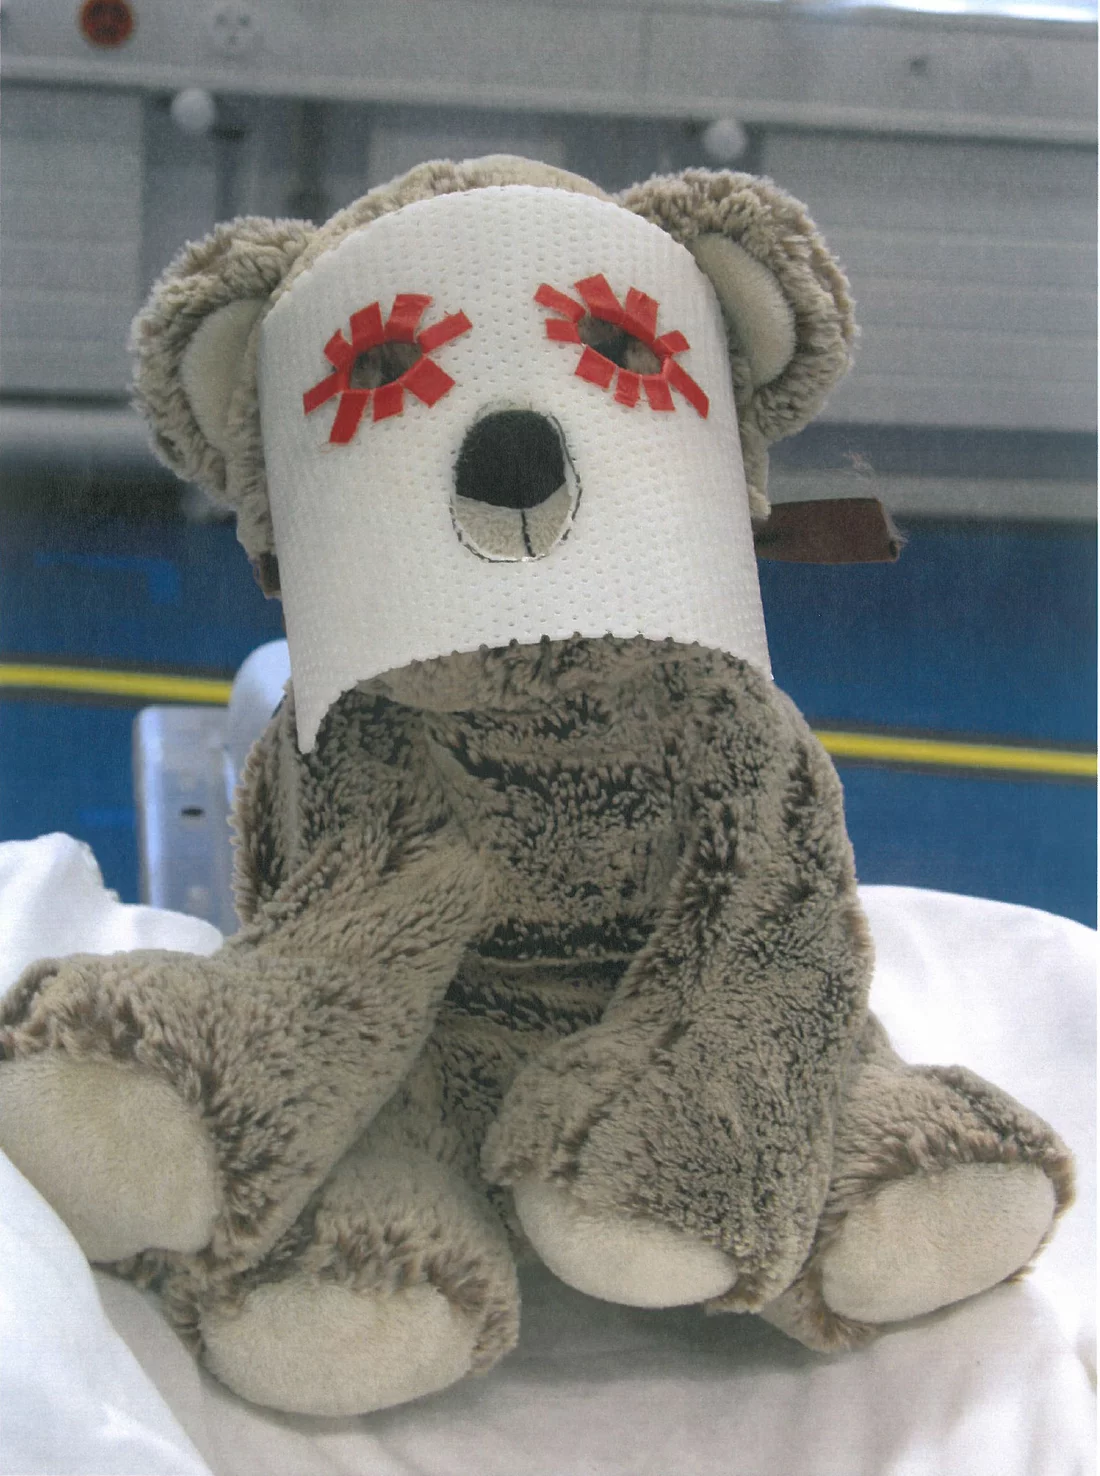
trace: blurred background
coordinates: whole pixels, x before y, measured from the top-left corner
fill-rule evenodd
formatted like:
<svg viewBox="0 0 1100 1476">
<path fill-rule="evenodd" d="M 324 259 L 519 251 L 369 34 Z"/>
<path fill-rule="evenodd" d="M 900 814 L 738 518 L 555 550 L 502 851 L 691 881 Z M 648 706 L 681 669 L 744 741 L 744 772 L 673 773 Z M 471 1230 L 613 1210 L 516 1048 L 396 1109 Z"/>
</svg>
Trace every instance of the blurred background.
<svg viewBox="0 0 1100 1476">
<path fill-rule="evenodd" d="M 509 151 L 561 165 L 615 189 L 648 175 L 700 164 L 767 174 L 806 202 L 851 276 L 863 332 L 856 370 L 814 425 L 773 451 L 772 500 L 877 495 L 909 540 L 897 565 L 760 564 L 774 670 L 838 758 L 861 880 L 918 885 L 1021 902 L 1095 924 L 1096 508 L 1096 4 L 943 0 L 941 10 L 766 0 L 193 0 L 1 0 L 0 42 L 0 841 L 64 829 L 88 842 L 123 901 L 140 896 L 131 729 L 150 703 L 221 714 L 232 676 L 252 649 L 281 635 L 280 607 L 262 599 L 229 523 L 156 464 L 127 402 L 127 327 L 150 284 L 183 243 L 238 213 L 321 218 L 420 160 Z M 198 805 L 168 817 L 198 823 Z"/>
</svg>

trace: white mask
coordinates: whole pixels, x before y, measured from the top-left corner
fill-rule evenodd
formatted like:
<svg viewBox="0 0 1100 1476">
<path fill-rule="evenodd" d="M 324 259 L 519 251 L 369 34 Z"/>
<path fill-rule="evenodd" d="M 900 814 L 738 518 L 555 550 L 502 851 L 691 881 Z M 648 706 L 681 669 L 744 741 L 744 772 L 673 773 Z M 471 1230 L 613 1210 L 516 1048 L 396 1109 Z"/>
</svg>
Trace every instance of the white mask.
<svg viewBox="0 0 1100 1476">
<path fill-rule="evenodd" d="M 439 196 L 387 214 L 345 238 L 294 281 L 264 321 L 260 345 L 261 411 L 266 464 L 296 698 L 299 745 L 309 752 L 327 707 L 354 685 L 419 659 L 573 635 L 666 638 L 723 650 L 770 672 L 724 328 L 715 293 L 688 251 L 660 228 L 610 202 L 553 189 L 508 186 Z M 401 294 L 431 299 L 410 309 L 408 332 L 424 336 L 424 354 L 395 387 L 352 395 L 323 351 L 338 330 L 357 356 L 372 321 L 386 323 Z M 627 318 L 626 330 L 653 343 L 661 372 L 640 383 L 569 337 L 594 288 L 575 285 L 601 275 L 617 299 L 645 319 L 648 306 L 628 289 L 657 300 L 656 325 Z M 495 505 L 480 499 L 501 460 L 498 436 L 519 427 L 521 461 L 539 468 L 546 500 L 533 507 L 527 476 L 498 484 Z M 606 386 L 576 373 L 583 356 Z M 487 417 L 516 410 L 536 413 L 506 422 Z"/>
</svg>

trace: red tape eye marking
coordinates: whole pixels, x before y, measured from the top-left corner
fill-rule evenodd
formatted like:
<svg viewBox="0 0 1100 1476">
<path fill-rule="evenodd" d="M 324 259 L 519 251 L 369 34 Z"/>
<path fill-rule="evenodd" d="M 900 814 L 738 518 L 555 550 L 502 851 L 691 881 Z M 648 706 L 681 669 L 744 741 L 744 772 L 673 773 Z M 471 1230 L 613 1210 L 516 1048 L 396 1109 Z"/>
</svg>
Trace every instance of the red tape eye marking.
<svg viewBox="0 0 1100 1476">
<path fill-rule="evenodd" d="M 616 387 L 614 399 L 619 403 L 630 408 L 636 405 L 640 396 L 641 382 L 641 376 L 631 371 L 620 370 Z"/>
<path fill-rule="evenodd" d="M 371 396 L 371 390 L 347 389 L 342 395 L 329 437 L 330 444 L 348 444 L 354 436 Z"/>
<path fill-rule="evenodd" d="M 386 336 L 382 320 L 379 303 L 375 301 L 350 317 L 350 325 L 352 332 L 352 346 L 357 355 L 381 344 Z"/>
<path fill-rule="evenodd" d="M 473 325 L 463 311 L 448 316 L 421 332 L 415 340 L 424 353 L 430 353 L 444 344 L 469 331 Z"/>
<path fill-rule="evenodd" d="M 587 345 L 575 370 L 576 376 L 596 384 L 603 389 L 607 389 L 617 373 L 617 365 Z"/>
<path fill-rule="evenodd" d="M 544 282 L 535 293 L 535 302 L 561 314 L 572 322 L 577 324 L 584 315 L 585 309 L 583 305 Z"/>
<path fill-rule="evenodd" d="M 576 323 L 559 319 L 546 319 L 545 324 L 547 338 L 553 341 L 577 343 L 581 342 L 580 334 Z"/>
<path fill-rule="evenodd" d="M 324 346 L 324 354 L 335 371 L 303 393 L 303 412 L 308 415 L 339 393 L 340 399 L 329 436 L 330 444 L 347 444 L 353 439 L 370 401 L 375 422 L 403 413 L 405 389 L 430 408 L 453 387 L 456 381 L 428 356 L 431 352 L 472 329 L 472 324 L 463 311 L 448 315 L 418 335 L 415 331 L 432 297 L 420 294 L 397 294 L 388 319 L 383 323 L 379 302 L 374 302 L 350 316 L 351 344 L 339 329 Z M 375 390 L 353 389 L 349 379 L 357 357 L 386 342 L 416 343 L 423 353 L 398 379 Z"/>
<path fill-rule="evenodd" d="M 423 403 L 429 406 L 434 405 L 455 383 L 452 377 L 430 358 L 421 357 L 395 383 L 405 388 Z M 381 418 L 376 406 L 375 419 Z"/>
<path fill-rule="evenodd" d="M 670 386 L 680 392 L 702 418 L 707 418 L 709 411 L 709 399 L 700 386 L 679 365 L 670 358 L 665 361 L 662 371 Z"/>
<path fill-rule="evenodd" d="M 631 286 L 627 294 L 623 322 L 623 328 L 651 348 L 655 341 L 658 307 L 657 301 Z"/>
<path fill-rule="evenodd" d="M 373 410 L 373 418 L 375 422 L 401 414 L 404 407 L 404 385 L 401 379 L 382 386 L 374 391 Z"/>
<path fill-rule="evenodd" d="M 640 377 L 650 406 L 654 411 L 673 411 L 675 407 L 669 386 L 665 379 L 659 374 L 648 374 Z"/>
<path fill-rule="evenodd" d="M 385 326 L 385 336 L 388 341 L 407 342 L 411 343 L 415 341 L 417 326 L 426 308 L 431 302 L 431 297 L 415 294 L 399 294 L 395 298 L 392 310 Z"/>
<path fill-rule="evenodd" d="M 619 327 L 655 351 L 661 360 L 660 372 L 643 376 L 621 368 L 586 344 L 574 374 L 605 389 L 616 381 L 615 400 L 629 409 L 639 402 L 643 388 L 650 408 L 667 413 L 676 409 L 671 390 L 676 389 L 703 419 L 709 415 L 709 398 L 698 384 L 673 358 L 691 347 L 687 338 L 676 329 L 656 337 L 659 302 L 635 287 L 628 288 L 624 307 L 618 300 L 604 275 L 597 274 L 574 283 L 591 315 Z M 534 294 L 536 302 L 562 316 L 544 321 L 548 340 L 565 343 L 583 343 L 577 326 L 586 310 L 572 298 L 543 282 Z"/>
<path fill-rule="evenodd" d="M 622 326 L 624 321 L 624 310 L 603 274 L 598 274 L 574 283 L 592 315 L 616 326 Z"/>
</svg>

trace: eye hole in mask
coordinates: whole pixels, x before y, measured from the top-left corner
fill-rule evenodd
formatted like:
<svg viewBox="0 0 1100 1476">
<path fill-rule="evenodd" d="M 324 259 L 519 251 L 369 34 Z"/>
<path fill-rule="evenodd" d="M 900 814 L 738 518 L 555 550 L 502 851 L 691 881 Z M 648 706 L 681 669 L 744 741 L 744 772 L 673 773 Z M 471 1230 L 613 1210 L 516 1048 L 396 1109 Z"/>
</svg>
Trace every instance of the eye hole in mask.
<svg viewBox="0 0 1100 1476">
<path fill-rule="evenodd" d="M 329 436 L 330 444 L 347 445 L 353 438 L 369 405 L 375 422 L 403 413 L 406 391 L 429 408 L 439 401 L 456 383 L 431 356 L 434 351 L 470 330 L 473 325 L 463 312 L 451 314 L 418 332 L 419 323 L 433 298 L 420 294 L 397 294 L 385 322 L 377 300 L 350 316 L 351 342 L 339 328 L 322 349 L 334 371 L 303 394 L 303 410 L 307 416 L 334 397 L 340 396 Z"/>
<path fill-rule="evenodd" d="M 589 313 L 584 316 L 577 325 L 580 342 L 594 350 L 620 368 L 640 375 L 660 373 L 661 361 L 653 348 L 622 327 L 593 316 Z"/>
<path fill-rule="evenodd" d="M 543 282 L 535 293 L 535 301 L 558 316 L 546 318 L 546 335 L 551 341 L 583 347 L 574 374 L 604 390 L 614 388 L 614 401 L 631 409 L 644 398 L 652 410 L 670 412 L 677 408 L 671 391 L 675 390 L 705 419 L 709 412 L 709 399 L 700 386 L 675 360 L 691 346 L 683 334 L 675 330 L 657 336 L 658 301 L 632 286 L 622 303 L 602 273 L 575 282 L 581 302 Z"/>
<path fill-rule="evenodd" d="M 351 367 L 349 378 L 350 387 L 354 389 L 377 389 L 399 380 L 422 356 L 422 351 L 417 344 L 394 341 L 380 344 L 358 355 Z"/>
</svg>

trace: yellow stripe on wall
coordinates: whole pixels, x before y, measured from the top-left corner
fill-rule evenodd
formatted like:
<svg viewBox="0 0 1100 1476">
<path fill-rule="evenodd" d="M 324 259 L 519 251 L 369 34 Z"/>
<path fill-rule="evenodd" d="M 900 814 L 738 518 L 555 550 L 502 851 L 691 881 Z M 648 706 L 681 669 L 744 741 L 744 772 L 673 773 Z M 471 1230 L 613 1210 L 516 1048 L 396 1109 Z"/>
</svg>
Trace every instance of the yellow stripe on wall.
<svg viewBox="0 0 1100 1476">
<path fill-rule="evenodd" d="M 231 681 L 165 674 L 26 664 L 0 663 L 0 688 L 15 688 L 144 699 L 159 701 L 224 705 L 229 701 Z"/>
<path fill-rule="evenodd" d="M 1093 779 L 1098 775 L 1096 753 L 935 738 L 907 737 L 887 734 L 818 730 L 817 735 L 825 749 L 836 759 L 897 764 Z M 231 682 L 227 680 L 150 673 L 19 663 L 0 663 L 0 689 L 38 690 L 167 702 L 224 705 L 229 701 Z"/>
<path fill-rule="evenodd" d="M 836 759 L 859 759 L 886 763 L 942 766 L 952 768 L 992 770 L 1066 777 L 1095 778 L 1097 774 L 1097 757 L 1095 753 L 952 740 L 819 730 L 817 736 L 826 750 Z"/>
</svg>

